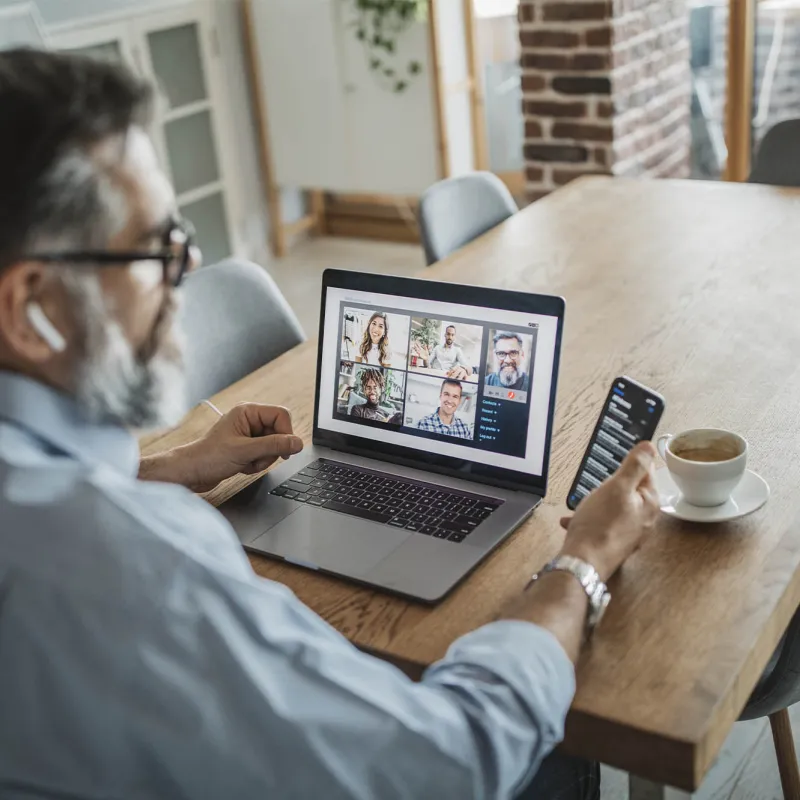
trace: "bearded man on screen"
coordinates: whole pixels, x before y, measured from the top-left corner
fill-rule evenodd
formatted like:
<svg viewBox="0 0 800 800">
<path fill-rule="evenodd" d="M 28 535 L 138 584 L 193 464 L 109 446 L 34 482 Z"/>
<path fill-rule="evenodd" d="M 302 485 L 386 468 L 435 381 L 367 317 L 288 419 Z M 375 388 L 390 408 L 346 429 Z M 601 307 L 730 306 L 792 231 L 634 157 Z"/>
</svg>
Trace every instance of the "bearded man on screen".
<svg viewBox="0 0 800 800">
<path fill-rule="evenodd" d="M 379 405 L 385 391 L 385 378 L 383 372 L 379 369 L 363 369 L 359 375 L 358 384 L 360 394 L 366 398 L 366 403 L 355 405 L 350 411 L 350 416 L 355 418 L 366 419 L 382 422 L 387 422 L 387 416 Z"/>
<path fill-rule="evenodd" d="M 511 332 L 498 331 L 493 338 L 493 357 L 495 368 L 494 372 L 487 374 L 485 383 L 489 386 L 502 387 L 511 390 L 528 392 L 529 388 L 529 376 L 525 370 L 526 358 L 523 339 L 521 335 Z"/>
</svg>

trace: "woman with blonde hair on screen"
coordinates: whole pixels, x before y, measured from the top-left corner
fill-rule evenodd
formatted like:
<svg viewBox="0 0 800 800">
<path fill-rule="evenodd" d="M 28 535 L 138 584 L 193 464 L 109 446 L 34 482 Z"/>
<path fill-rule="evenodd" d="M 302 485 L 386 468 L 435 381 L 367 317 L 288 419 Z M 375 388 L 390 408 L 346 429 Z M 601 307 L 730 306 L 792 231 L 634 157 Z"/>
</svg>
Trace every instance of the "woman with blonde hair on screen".
<svg viewBox="0 0 800 800">
<path fill-rule="evenodd" d="M 356 363 L 364 363 L 374 366 L 387 367 L 391 366 L 389 341 L 388 320 L 386 315 L 382 312 L 374 312 L 370 318 L 365 329 L 363 338 L 356 359 Z"/>
</svg>

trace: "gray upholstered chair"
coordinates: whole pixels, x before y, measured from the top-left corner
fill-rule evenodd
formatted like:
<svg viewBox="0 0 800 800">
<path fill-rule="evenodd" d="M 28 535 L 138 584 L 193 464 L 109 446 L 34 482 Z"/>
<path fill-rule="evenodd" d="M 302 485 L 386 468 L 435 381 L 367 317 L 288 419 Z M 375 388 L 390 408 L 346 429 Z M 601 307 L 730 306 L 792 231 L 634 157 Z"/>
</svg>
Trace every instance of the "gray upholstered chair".
<svg viewBox="0 0 800 800">
<path fill-rule="evenodd" d="M 354 407 L 358 405 L 363 405 L 367 403 L 367 399 L 361 395 L 354 389 L 352 389 L 349 394 L 346 413 L 349 415 Z"/>
<path fill-rule="evenodd" d="M 296 317 L 273 280 L 264 269 L 250 262 L 231 259 L 198 270 L 187 277 L 184 284 L 181 320 L 187 340 L 186 353 L 187 393 L 189 403 L 193 405 L 214 394 L 305 340 L 305 335 Z"/>
<path fill-rule="evenodd" d="M 741 715 L 742 720 L 769 717 L 771 725 L 783 789 L 785 797 L 796 797 L 800 791 L 800 777 L 787 708 L 800 701 L 800 609 L 795 614 L 784 636 L 776 649 Z M 800 187 L 800 118 L 779 122 L 767 132 L 759 147 L 749 182 L 787 187 Z"/>
<path fill-rule="evenodd" d="M 421 235 L 428 266 L 449 255 L 493 228 L 517 212 L 518 208 L 508 188 L 496 175 L 486 172 L 476 172 L 470 174 L 440 181 L 427 190 L 420 201 L 419 216 Z"/>
<path fill-rule="evenodd" d="M 786 187 L 800 187 L 800 119 L 792 119 L 778 123 L 768 131 L 761 142 L 749 180 L 752 183 L 767 184 Z"/>
</svg>

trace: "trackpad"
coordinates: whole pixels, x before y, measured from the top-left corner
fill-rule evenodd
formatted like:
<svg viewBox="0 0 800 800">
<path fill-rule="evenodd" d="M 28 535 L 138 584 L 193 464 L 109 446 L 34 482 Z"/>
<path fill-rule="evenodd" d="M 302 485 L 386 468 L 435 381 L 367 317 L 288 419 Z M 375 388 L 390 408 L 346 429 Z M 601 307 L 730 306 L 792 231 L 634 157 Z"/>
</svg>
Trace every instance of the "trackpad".
<svg viewBox="0 0 800 800">
<path fill-rule="evenodd" d="M 349 576 L 363 576 L 413 534 L 353 517 L 307 506 L 303 506 L 250 544 L 250 548 Z"/>
</svg>

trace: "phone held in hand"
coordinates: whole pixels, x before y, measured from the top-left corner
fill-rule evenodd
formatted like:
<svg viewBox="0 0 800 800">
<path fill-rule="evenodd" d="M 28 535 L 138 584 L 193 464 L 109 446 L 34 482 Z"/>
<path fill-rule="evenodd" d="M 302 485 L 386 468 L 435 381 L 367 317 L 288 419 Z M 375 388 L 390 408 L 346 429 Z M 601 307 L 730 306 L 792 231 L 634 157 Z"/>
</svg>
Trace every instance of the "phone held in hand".
<svg viewBox="0 0 800 800">
<path fill-rule="evenodd" d="M 664 410 L 665 402 L 661 395 L 624 375 L 614 380 L 567 498 L 567 507 L 574 511 L 583 499 L 616 471 L 625 457 L 638 442 L 652 439 Z"/>
</svg>

